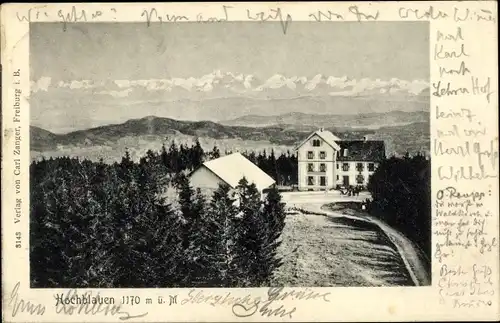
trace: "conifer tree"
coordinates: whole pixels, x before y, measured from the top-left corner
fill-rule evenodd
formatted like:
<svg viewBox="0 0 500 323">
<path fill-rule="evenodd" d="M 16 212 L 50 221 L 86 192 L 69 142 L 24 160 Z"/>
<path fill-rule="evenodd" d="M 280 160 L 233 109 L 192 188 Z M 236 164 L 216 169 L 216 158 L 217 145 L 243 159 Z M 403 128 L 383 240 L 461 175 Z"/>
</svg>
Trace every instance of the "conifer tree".
<svg viewBox="0 0 500 323">
<path fill-rule="evenodd" d="M 257 164 L 258 163 L 257 158 L 257 157 L 254 151 L 251 151 L 248 156 L 248 159 L 254 163 L 255 164 Z"/>
<path fill-rule="evenodd" d="M 205 220 L 205 200 L 199 188 L 196 191 L 191 187 L 187 177 L 183 175 L 179 175 L 177 182 L 177 188 L 179 192 L 179 198 L 180 210 L 184 221 L 181 228 L 182 236 L 182 248 L 184 251 L 185 261 L 182 265 L 184 268 L 184 283 L 188 286 L 197 286 L 203 283 L 204 276 L 206 273 L 206 267 L 210 265 L 207 253 L 211 252 L 207 248 L 211 242 L 208 240 Z"/>
<path fill-rule="evenodd" d="M 62 192 L 66 192 L 67 186 L 63 179 L 58 177 L 58 172 L 51 169 L 55 163 L 53 159 L 49 159 L 41 163 L 40 167 L 32 167 L 30 186 L 31 184 L 30 205 L 31 210 L 30 215 L 31 226 L 30 229 L 30 268 L 32 283 L 32 287 L 47 287 L 51 288 L 64 287 L 64 281 L 66 276 L 62 275 L 68 266 L 68 258 L 63 256 L 63 249 L 66 243 L 64 231 L 65 229 L 63 219 L 66 215 L 66 199 L 61 198 Z"/>
<path fill-rule="evenodd" d="M 213 193 L 206 221 L 210 240 L 212 246 L 211 251 L 210 261 L 212 265 L 207 271 L 207 282 L 211 282 L 211 286 L 230 287 L 236 287 L 239 277 L 235 257 L 235 237 L 239 222 L 237 218 L 238 213 L 238 209 L 235 204 L 236 200 L 231 192 L 231 188 L 225 184 L 220 184 L 217 190 Z"/>
<path fill-rule="evenodd" d="M 202 148 L 198 138 L 197 138 L 194 145 L 192 146 L 191 151 L 191 169 L 197 169 L 204 161 L 204 156 L 205 154 L 203 148 Z"/>
<path fill-rule="evenodd" d="M 197 188 L 192 200 L 192 213 L 198 215 L 194 220 L 190 229 L 191 243 L 189 247 L 191 256 L 189 259 L 191 265 L 190 269 L 192 280 L 191 286 L 204 287 L 211 287 L 210 281 L 207 278 L 207 274 L 212 268 L 212 256 L 214 252 L 212 245 L 212 236 L 209 230 L 209 217 L 207 213 L 207 203 L 205 197 L 199 188 Z"/>
<path fill-rule="evenodd" d="M 125 151 L 125 155 L 123 156 L 121 161 L 121 165 L 126 168 L 131 168 L 133 166 L 133 162 L 131 157 L 130 152 L 127 148 Z"/>
<path fill-rule="evenodd" d="M 215 145 L 214 146 L 211 152 L 210 153 L 210 158 L 212 159 L 216 159 L 221 157 L 219 148 Z"/>
<path fill-rule="evenodd" d="M 279 174 L 279 170 L 275 154 L 274 149 L 271 149 L 271 152 L 269 156 L 268 161 L 269 174 L 279 185 L 280 181 Z"/>
<path fill-rule="evenodd" d="M 64 242 L 61 250 L 64 261 L 63 268 L 59 269 L 62 281 L 66 283 L 68 288 L 78 288 L 85 284 L 85 274 L 82 269 L 85 268 L 85 247 L 89 246 L 85 237 L 84 229 L 88 226 L 89 215 L 85 207 L 85 185 L 80 178 L 76 182 L 76 176 L 72 175 L 72 171 L 83 172 L 79 169 L 71 168 L 69 159 L 66 159 L 62 161 L 64 165 L 56 178 L 58 181 L 58 188 L 54 190 L 55 203 L 57 203 L 60 214 L 59 227 L 63 235 Z"/>
<path fill-rule="evenodd" d="M 108 287 L 112 286 L 112 279 L 113 275 L 109 275 L 110 266 L 108 266 L 106 261 L 110 256 L 107 249 L 103 247 L 104 240 L 101 234 L 108 229 L 105 209 L 106 205 L 106 197 L 102 191 L 102 184 L 105 174 L 105 164 L 94 164 L 87 160 L 80 162 L 72 160 L 74 172 L 70 177 L 72 184 L 69 188 L 68 197 L 70 198 L 68 212 L 66 219 L 71 221 L 70 229 L 66 232 L 72 235 L 67 238 L 66 245 L 76 253 L 76 258 L 71 262 L 78 267 L 78 274 L 74 276 L 75 287 L 85 287 L 90 285 L 98 287 Z"/>
<path fill-rule="evenodd" d="M 133 247 L 136 254 L 135 263 L 137 279 L 136 287 L 180 287 L 183 274 L 182 269 L 179 265 L 183 262 L 184 257 L 182 249 L 182 238 L 180 235 L 181 223 L 169 204 L 165 203 L 164 199 L 158 195 L 159 189 L 154 182 L 143 185 L 139 185 L 139 194 L 143 200 L 142 208 L 139 218 L 135 225 L 133 234 L 135 242 Z"/>
<path fill-rule="evenodd" d="M 177 146 L 174 140 L 172 140 L 171 144 L 168 151 L 168 163 L 167 161 L 169 171 L 174 174 L 178 173 L 180 169 L 179 164 L 179 151 Z"/>
<path fill-rule="evenodd" d="M 137 240 L 134 235 L 135 229 L 147 207 L 147 196 L 141 196 L 140 190 L 149 180 L 145 178 L 144 168 L 137 165 L 128 158 L 128 154 L 126 154 L 123 159 L 117 170 L 117 182 L 115 194 L 116 198 L 112 202 L 110 206 L 111 218 L 110 222 L 114 229 L 112 239 L 116 241 L 113 245 L 113 254 L 116 255 L 115 264 L 117 268 L 115 279 L 117 287 L 135 286 L 138 282 L 137 268 L 136 264 L 140 261 L 140 257 L 135 248 Z"/>
<path fill-rule="evenodd" d="M 162 147 L 160 152 L 160 156 L 161 162 L 165 168 L 169 169 L 168 158 L 168 154 L 167 150 L 164 143 L 163 145 L 162 143 Z"/>
<path fill-rule="evenodd" d="M 117 199 L 116 190 L 117 186 L 116 171 L 113 166 L 107 166 L 101 159 L 100 162 L 88 168 L 89 183 L 88 194 L 84 207 L 89 211 L 90 217 L 87 228 L 82 229 L 88 233 L 86 250 L 87 262 L 90 266 L 86 272 L 86 276 L 87 286 L 104 287 L 114 287 L 114 279 L 117 270 L 116 263 L 116 256 L 112 252 L 116 241 L 112 239 L 115 229 L 112 225 L 112 218 L 111 205 L 113 205 L 113 199 Z"/>
<path fill-rule="evenodd" d="M 269 264 L 269 262 L 266 256 L 266 251 L 268 243 L 268 229 L 263 219 L 261 211 L 261 204 L 260 194 L 254 183 L 249 184 L 246 178 L 242 178 L 237 188 L 239 192 L 240 204 L 240 216 L 241 218 L 236 237 L 236 243 L 235 247 L 236 261 L 241 277 L 240 283 L 242 287 L 259 286 L 264 280 L 264 274 Z"/>
<path fill-rule="evenodd" d="M 266 262 L 270 265 L 263 269 L 267 270 L 263 275 L 265 281 L 269 282 L 275 270 L 281 266 L 282 262 L 278 255 L 278 247 L 280 246 L 281 242 L 280 238 L 284 228 L 286 215 L 285 210 L 285 205 L 282 201 L 282 197 L 275 185 L 268 191 L 264 204 L 263 211 L 264 220 L 268 227 L 268 246 L 266 256 Z"/>
</svg>

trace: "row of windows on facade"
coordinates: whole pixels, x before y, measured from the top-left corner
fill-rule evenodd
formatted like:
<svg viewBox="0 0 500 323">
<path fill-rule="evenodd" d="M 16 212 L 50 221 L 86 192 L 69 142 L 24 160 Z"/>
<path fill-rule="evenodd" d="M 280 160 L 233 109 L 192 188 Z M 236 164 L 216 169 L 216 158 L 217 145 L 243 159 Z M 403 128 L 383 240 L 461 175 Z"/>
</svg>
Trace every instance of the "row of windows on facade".
<svg viewBox="0 0 500 323">
<path fill-rule="evenodd" d="M 319 176 L 319 185 L 322 186 L 326 186 L 327 184 L 327 177 L 325 176 Z M 307 179 L 307 184 L 308 186 L 312 186 L 315 185 L 315 177 L 313 176 L 308 176 Z M 358 175 L 357 174 L 356 179 L 357 184 L 364 184 L 365 178 L 363 175 Z M 339 175 L 336 176 L 337 182 L 340 178 Z"/>
<path fill-rule="evenodd" d="M 322 159 L 326 159 L 326 153 L 325 151 L 321 151 L 320 153 L 319 151 L 319 158 Z M 312 151 L 308 151 L 308 159 L 314 159 L 314 152 Z"/>
<path fill-rule="evenodd" d="M 326 172 L 327 167 L 326 164 L 322 163 L 319 166 L 319 172 Z M 349 171 L 350 167 L 350 163 L 343 163 L 342 166 L 342 170 L 345 171 Z M 356 166 L 356 170 L 359 171 L 363 171 L 364 169 L 364 164 L 362 163 L 357 163 Z M 373 163 L 368 163 L 368 171 L 374 172 L 375 168 L 375 164 Z M 314 164 L 310 163 L 308 165 L 308 172 L 314 172 Z M 339 164 L 337 164 L 336 168 L 339 169 Z"/>
<path fill-rule="evenodd" d="M 314 155 L 314 151 L 308 151 L 307 154 L 307 158 L 310 159 L 314 159 L 315 153 Z M 319 158 L 322 159 L 326 159 L 326 152 L 324 151 L 320 151 L 319 154 Z M 347 157 L 347 149 L 344 149 L 343 156 L 343 157 Z M 337 152 L 337 157 L 340 157 L 340 152 Z"/>
<path fill-rule="evenodd" d="M 317 147 L 321 146 L 322 142 L 322 141 L 318 139 L 314 139 L 313 141 L 312 139 L 312 146 Z"/>
</svg>

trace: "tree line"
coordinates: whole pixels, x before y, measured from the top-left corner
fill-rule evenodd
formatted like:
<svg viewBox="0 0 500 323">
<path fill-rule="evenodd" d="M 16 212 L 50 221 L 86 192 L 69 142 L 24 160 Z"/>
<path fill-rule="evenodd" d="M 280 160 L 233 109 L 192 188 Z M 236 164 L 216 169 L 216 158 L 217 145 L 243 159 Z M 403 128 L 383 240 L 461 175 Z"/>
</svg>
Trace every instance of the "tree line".
<svg viewBox="0 0 500 323">
<path fill-rule="evenodd" d="M 119 163 L 109 164 L 67 157 L 44 159 L 32 163 L 30 167 L 31 184 L 30 207 L 30 271 L 32 288 L 92 288 L 197 287 L 253 287 L 269 285 L 275 271 L 282 263 L 277 251 L 284 225 L 285 213 L 280 194 L 275 187 L 270 190 L 263 202 L 256 186 L 243 177 L 235 191 L 221 184 L 211 197 L 206 197 L 200 190 L 192 188 L 182 170 L 195 167 L 200 161 L 195 143 L 191 150 L 165 149 L 157 154 L 150 152 L 137 162 L 133 162 L 128 151 Z M 177 207 L 165 198 L 165 186 L 157 171 L 158 166 L 174 173 Z M 175 160 L 163 160 L 165 152 L 178 154 L 179 158 L 191 156 L 187 165 Z"/>
<path fill-rule="evenodd" d="M 205 151 L 197 139 L 191 146 L 184 144 L 178 144 L 173 140 L 168 146 L 162 145 L 160 151 L 147 150 L 146 155 L 140 159 L 156 170 L 156 175 L 165 180 L 181 172 L 188 172 L 197 169 L 203 162 L 214 159 L 233 153 L 231 150 L 225 150 L 224 155 L 216 145 L 211 150 Z M 276 181 L 277 185 L 282 185 L 289 186 L 298 183 L 298 163 L 296 155 L 288 151 L 277 156 L 273 149 L 266 151 L 265 149 L 259 152 L 251 151 L 242 151 L 241 154 L 251 161 Z"/>
<path fill-rule="evenodd" d="M 427 264 L 430 271 L 431 246 L 431 161 L 420 154 L 412 156 L 406 154 L 403 158 L 392 157 L 381 162 L 369 181 L 367 188 L 373 198 L 369 208 L 370 213 L 382 219 L 390 225 L 403 233 L 420 247 L 429 260 Z"/>
</svg>

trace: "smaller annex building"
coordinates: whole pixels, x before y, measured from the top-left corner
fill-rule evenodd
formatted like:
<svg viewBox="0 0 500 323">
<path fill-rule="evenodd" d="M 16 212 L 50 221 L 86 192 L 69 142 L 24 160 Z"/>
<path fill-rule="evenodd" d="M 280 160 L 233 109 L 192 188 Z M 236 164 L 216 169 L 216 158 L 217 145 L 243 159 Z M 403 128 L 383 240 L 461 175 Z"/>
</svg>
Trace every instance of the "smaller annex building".
<svg viewBox="0 0 500 323">
<path fill-rule="evenodd" d="M 213 193 L 218 187 L 220 183 L 225 183 L 235 190 L 240 180 L 245 176 L 249 183 L 254 183 L 261 194 L 261 198 L 264 199 L 264 190 L 275 184 L 275 180 L 268 175 L 257 166 L 240 153 L 233 153 L 204 163 L 189 175 L 191 187 L 199 188 L 206 197 L 210 199 Z"/>
</svg>

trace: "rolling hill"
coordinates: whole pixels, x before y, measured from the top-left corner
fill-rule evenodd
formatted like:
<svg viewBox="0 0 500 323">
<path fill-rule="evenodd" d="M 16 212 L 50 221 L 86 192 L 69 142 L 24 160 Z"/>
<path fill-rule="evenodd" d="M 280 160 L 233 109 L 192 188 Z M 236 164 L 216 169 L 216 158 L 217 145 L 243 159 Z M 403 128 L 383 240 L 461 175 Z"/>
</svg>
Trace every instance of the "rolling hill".
<svg viewBox="0 0 500 323">
<path fill-rule="evenodd" d="M 35 126 L 31 128 L 31 148 L 38 151 L 42 150 L 53 149 L 59 146 L 87 146 L 108 144 L 119 140 L 125 137 L 146 136 L 170 136 L 179 134 L 197 137 L 206 137 L 220 140 L 238 138 L 251 141 L 268 140 L 272 143 L 291 145 L 301 139 L 305 134 L 295 131 L 290 131 L 277 127 L 257 128 L 237 126 L 226 126 L 210 121 L 199 121 L 197 122 L 176 120 L 167 118 L 149 117 L 131 120 L 121 124 L 111 125 L 76 131 L 65 134 L 54 134 Z"/>
<path fill-rule="evenodd" d="M 105 155 L 109 160 L 115 160 L 121 156 L 125 148 L 132 149 L 140 156 L 147 149 L 160 149 L 162 144 L 173 139 L 179 142 L 191 142 L 198 137 L 206 149 L 211 149 L 214 144 L 224 149 L 247 149 L 258 150 L 274 148 L 276 150 L 291 149 L 311 131 L 319 127 L 311 124 L 307 125 L 307 120 L 317 120 L 319 116 L 303 114 L 281 117 L 286 122 L 291 122 L 295 117 L 305 121 L 303 125 L 295 123 L 255 127 L 236 125 L 226 125 L 210 121 L 184 121 L 151 116 L 143 118 L 130 120 L 121 124 L 117 124 L 76 131 L 65 134 L 55 134 L 38 127 L 31 126 L 30 135 L 32 156 L 58 156 L 62 155 L 92 157 Z M 344 139 L 361 139 L 364 135 L 374 139 L 386 141 L 387 154 L 402 154 L 407 151 L 428 151 L 430 142 L 429 135 L 429 121 L 424 119 L 423 114 L 417 113 L 411 113 L 417 122 L 410 122 L 412 116 L 404 116 L 405 112 L 401 112 L 399 117 L 391 116 L 392 120 L 407 120 L 408 123 L 398 126 L 382 126 L 381 122 L 377 124 L 378 129 L 368 129 L 369 125 L 373 125 L 376 120 L 383 120 L 382 116 L 375 114 L 369 115 L 360 119 L 372 120 L 371 124 L 367 121 L 361 122 L 367 127 L 351 128 L 347 127 L 347 123 L 336 122 L 334 126 L 324 127 Z M 328 120 L 333 120 L 338 116 L 327 116 Z M 320 125 L 328 125 L 326 121 Z M 351 118 L 344 116 L 344 120 Z"/>
<path fill-rule="evenodd" d="M 389 98 L 383 98 L 371 96 L 342 97 L 336 96 L 303 96 L 284 99 L 277 98 L 263 99 L 251 98 L 240 96 L 215 98 L 199 100 L 191 99 L 167 100 L 163 98 L 153 98 L 146 100 L 134 100 L 127 98 L 117 98 L 105 96 L 80 96 L 68 90 L 64 93 L 61 89 L 57 97 L 47 91 L 36 92 L 37 96 L 32 98 L 32 120 L 34 125 L 59 133 L 74 131 L 120 123 L 150 115 L 178 120 L 211 121 L 226 125 L 261 127 L 277 123 L 273 118 L 282 114 L 284 123 L 294 123 L 296 128 L 298 122 L 294 112 L 303 117 L 302 113 L 306 112 L 308 123 L 323 119 L 314 115 L 323 116 L 329 115 L 328 121 L 343 120 L 348 127 L 369 125 L 372 120 L 378 125 L 391 125 L 393 120 L 404 122 L 417 116 L 422 111 L 429 111 L 429 99 L 425 92 L 412 98 L 400 97 L 393 95 Z M 258 117 L 255 121 L 244 119 L 249 115 Z M 76 102 L 74 108 L 68 109 L 68 102 Z M 413 116 L 405 117 L 403 113 L 418 112 Z M 361 116 L 365 116 L 369 120 L 359 121 Z M 243 122 L 233 121 L 239 118 L 244 118 Z M 335 127 L 335 122 L 325 127 Z M 63 118 L 58 111 L 64 111 Z M 321 126 L 313 122 L 314 127 Z M 394 115 L 391 111 L 397 111 Z M 412 122 L 418 122 L 421 118 Z"/>
</svg>

